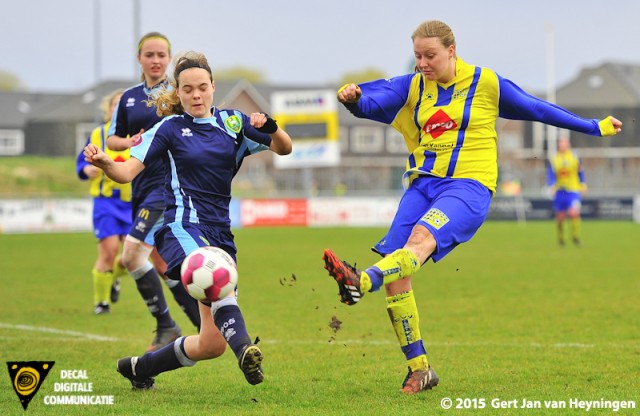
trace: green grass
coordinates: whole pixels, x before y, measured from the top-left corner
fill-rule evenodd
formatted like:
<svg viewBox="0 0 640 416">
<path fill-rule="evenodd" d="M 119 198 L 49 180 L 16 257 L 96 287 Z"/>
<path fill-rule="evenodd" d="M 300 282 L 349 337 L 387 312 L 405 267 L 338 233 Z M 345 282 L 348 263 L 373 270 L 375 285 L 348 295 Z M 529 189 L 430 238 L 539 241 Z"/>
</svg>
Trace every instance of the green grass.
<svg viewBox="0 0 640 416">
<path fill-rule="evenodd" d="M 72 157 L 25 156 L 18 157 L 0 157 L 0 178 L 2 178 L 2 191 L 0 191 L 0 198 L 24 198 L 36 196 L 41 198 L 52 197 L 84 197 L 88 195 L 88 183 L 79 179 L 76 173 L 76 159 Z"/>
<path fill-rule="evenodd" d="M 90 271 L 96 255 L 92 234 L 0 235 L 0 355 L 3 361 L 55 361 L 55 365 L 29 406 L 28 415 L 114 414 L 135 415 L 193 414 L 266 415 L 308 415 L 547 414 L 551 415 L 584 414 L 585 409 L 491 409 L 491 399 L 512 400 L 634 400 L 640 407 L 640 311 L 637 249 L 640 245 L 640 225 L 629 222 L 583 222 L 583 247 L 557 247 L 552 222 L 515 223 L 487 222 L 470 243 L 460 246 L 439 264 L 428 263 L 414 278 L 422 332 L 431 362 L 441 378 L 440 386 L 425 394 L 408 397 L 398 392 L 407 368 L 389 324 L 383 293 L 367 294 L 360 304 L 350 307 L 338 303 L 337 289 L 322 267 L 322 249 L 332 247 L 340 256 L 366 267 L 378 258 L 368 249 L 386 230 L 361 228 L 302 229 L 298 228 L 235 229 L 239 249 L 240 301 L 252 336 L 260 336 L 264 356 L 265 382 L 258 386 L 247 385 L 230 351 L 220 358 L 158 376 L 155 391 L 135 392 L 115 371 L 115 361 L 123 356 L 140 354 L 151 340 L 154 324 L 130 279 L 125 280 L 121 298 L 109 316 L 93 316 Z M 45 406 L 44 396 L 71 394 L 53 391 L 63 369 L 85 369 L 95 395 L 113 395 L 114 406 Z M 0 379 L 0 408 L 3 415 L 25 415 L 6 372 Z M 443 410 L 439 402 L 444 398 L 486 400 L 486 409 Z M 195 332 L 171 298 L 173 315 L 188 335 Z M 336 332 L 329 325 L 334 318 L 343 322 Z M 105 341 L 91 339 L 86 333 L 112 338 Z M 612 410 L 590 410 L 598 415 Z"/>
</svg>

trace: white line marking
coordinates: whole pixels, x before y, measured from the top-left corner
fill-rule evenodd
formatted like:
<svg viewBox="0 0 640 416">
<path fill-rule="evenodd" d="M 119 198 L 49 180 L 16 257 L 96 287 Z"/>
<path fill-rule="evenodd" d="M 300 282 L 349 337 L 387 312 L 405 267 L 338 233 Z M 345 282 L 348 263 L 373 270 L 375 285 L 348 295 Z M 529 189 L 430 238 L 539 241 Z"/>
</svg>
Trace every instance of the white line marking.
<svg viewBox="0 0 640 416">
<path fill-rule="evenodd" d="M 64 335 L 70 335 L 76 337 L 85 338 L 90 340 L 101 341 L 118 341 L 118 338 L 104 336 L 74 331 L 65 330 L 61 330 L 53 328 L 43 327 L 38 327 L 27 325 L 17 325 L 4 323 L 0 322 L 0 328 L 3 328 L 17 330 L 29 331 L 45 333 L 50 333 Z"/>
</svg>

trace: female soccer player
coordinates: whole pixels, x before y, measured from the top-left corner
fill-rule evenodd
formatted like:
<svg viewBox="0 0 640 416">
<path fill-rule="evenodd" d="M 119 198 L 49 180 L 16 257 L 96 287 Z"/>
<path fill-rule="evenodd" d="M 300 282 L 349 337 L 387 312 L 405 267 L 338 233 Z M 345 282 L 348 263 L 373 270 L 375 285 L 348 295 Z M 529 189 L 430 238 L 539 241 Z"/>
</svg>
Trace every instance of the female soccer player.
<svg viewBox="0 0 640 416">
<path fill-rule="evenodd" d="M 166 263 L 154 248 L 153 235 L 162 223 L 162 215 L 164 208 L 163 184 L 164 178 L 164 170 L 161 160 L 148 164 L 143 172 L 135 178 L 132 184 L 133 198 L 133 223 L 125 240 L 122 258 L 124 264 L 136 283 L 136 287 L 156 322 L 155 336 L 147 350 L 153 351 L 177 339 L 181 334 L 181 329 L 171 316 L 158 275 L 163 277 L 166 270 Z M 114 113 L 109 133 L 108 145 L 110 149 L 122 150 L 128 149 L 138 141 L 141 133 L 149 129 L 162 118 L 156 114 L 155 108 L 147 106 L 147 102 L 161 89 L 167 85 L 166 71 L 171 59 L 171 47 L 168 39 L 159 32 L 150 32 L 143 36 L 139 42 L 137 58 L 142 68 L 141 82 L 125 91 Z M 197 328 L 200 324 L 197 303 L 178 282 L 165 279 L 176 301 Z"/>
<path fill-rule="evenodd" d="M 142 135 L 140 143 L 131 149 L 131 159 L 123 163 L 115 163 L 96 146 L 88 145 L 84 152 L 87 161 L 103 169 L 108 176 L 118 182 L 128 182 L 155 160 L 162 160 L 167 173 L 164 183 L 166 201 L 164 224 L 155 236 L 156 245 L 162 257 L 167 260 L 167 274 L 171 279 L 180 280 L 180 267 L 186 256 L 200 246 L 214 246 L 222 248 L 236 260 L 236 249 L 230 227 L 229 208 L 232 181 L 245 156 L 268 149 L 280 155 L 290 154 L 292 147 L 290 136 L 264 113 L 254 113 L 248 116 L 236 110 L 224 110 L 212 107 L 215 88 L 211 70 L 205 56 L 194 52 L 190 52 L 176 59 L 173 77 L 175 84 L 173 89 L 166 89 L 153 100 L 160 115 L 171 115 Z M 139 357 L 127 357 L 119 360 L 117 366 L 119 372 L 131 381 L 134 388 L 148 388 L 154 385 L 154 375 L 185 366 L 192 366 L 198 361 L 218 357 L 223 353 L 227 342 L 238 359 L 240 368 L 250 384 L 259 384 L 263 379 L 261 364 L 263 356 L 258 346 L 251 342 L 235 293 L 231 295 L 209 305 L 199 303 L 201 326 L 199 335 L 183 337 L 158 350 Z"/>
<path fill-rule="evenodd" d="M 118 259 L 118 254 L 121 242 L 131 226 L 131 184 L 120 184 L 111 180 L 99 169 L 85 161 L 81 151 L 77 159 L 77 174 L 81 180 L 90 180 L 90 193 L 93 198 L 93 226 L 94 234 L 98 241 L 98 256 L 92 271 L 94 295 L 94 314 L 98 315 L 110 313 L 110 302 L 116 302 L 119 290 L 118 280 L 122 269 Z M 105 151 L 109 157 L 116 161 L 122 161 L 129 158 L 129 150 L 117 152 L 109 150 L 106 146 L 107 134 L 112 114 L 122 94 L 122 90 L 116 90 L 102 99 L 100 106 L 103 116 L 103 124 L 92 131 L 88 141 Z"/>
<path fill-rule="evenodd" d="M 438 377 L 429 365 L 419 329 L 418 312 L 410 279 L 428 259 L 438 262 L 459 244 L 469 240 L 485 220 L 496 185 L 497 177 L 496 118 L 502 118 L 538 121 L 596 136 L 609 136 L 620 132 L 622 123 L 611 116 L 599 121 L 583 119 L 559 107 L 529 95 L 513 83 L 489 69 L 468 64 L 457 56 L 454 34 L 444 22 L 426 21 L 418 26 L 412 36 L 416 67 L 416 73 L 359 85 L 347 84 L 338 91 L 338 99 L 355 116 L 374 120 L 391 125 L 403 134 L 409 153 L 404 180 L 406 188 L 388 233 L 372 249 L 385 257 L 362 272 L 342 261 L 329 249 L 325 250 L 323 257 L 327 271 L 337 282 L 342 302 L 353 306 L 366 293 L 376 291 L 385 285 L 388 314 L 410 368 L 401 389 L 411 395 L 438 385 Z"/>
<path fill-rule="evenodd" d="M 570 141 L 568 137 L 563 136 L 558 139 L 557 155 L 549 161 L 547 173 L 547 183 L 552 189 L 553 195 L 553 205 L 556 221 L 558 242 L 561 247 L 565 244 L 564 233 L 564 222 L 567 216 L 570 220 L 572 241 L 576 246 L 580 246 L 580 228 L 581 218 L 580 214 L 581 204 L 581 197 L 587 188 L 581 159 L 572 151 Z"/>
</svg>

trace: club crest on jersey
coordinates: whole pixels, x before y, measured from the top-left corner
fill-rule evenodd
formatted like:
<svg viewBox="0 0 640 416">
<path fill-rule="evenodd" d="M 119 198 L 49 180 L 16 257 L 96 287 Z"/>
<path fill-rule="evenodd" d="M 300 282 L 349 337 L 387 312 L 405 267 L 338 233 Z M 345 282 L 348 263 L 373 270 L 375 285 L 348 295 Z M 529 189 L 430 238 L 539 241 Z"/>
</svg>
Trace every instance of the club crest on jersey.
<svg viewBox="0 0 640 416">
<path fill-rule="evenodd" d="M 432 226 L 437 229 L 439 229 L 447 223 L 449 222 L 449 218 L 441 211 L 435 208 L 431 208 L 422 218 L 421 220 Z"/>
<path fill-rule="evenodd" d="M 242 123 L 240 119 L 237 115 L 230 115 L 224 122 L 226 128 L 235 133 L 239 133 L 242 127 Z"/>
<path fill-rule="evenodd" d="M 447 131 L 457 129 L 457 123 L 448 116 L 444 111 L 440 109 L 436 113 L 432 115 L 429 119 L 424 125 L 422 129 L 426 134 L 430 134 L 433 139 L 437 139 L 441 135 Z"/>
</svg>

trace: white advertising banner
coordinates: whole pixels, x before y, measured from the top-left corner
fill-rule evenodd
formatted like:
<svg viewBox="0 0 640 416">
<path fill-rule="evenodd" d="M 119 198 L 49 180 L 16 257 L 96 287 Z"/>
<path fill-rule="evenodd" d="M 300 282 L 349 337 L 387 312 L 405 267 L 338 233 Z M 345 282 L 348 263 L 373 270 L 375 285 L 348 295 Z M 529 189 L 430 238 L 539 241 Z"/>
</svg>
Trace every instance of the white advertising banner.
<svg viewBox="0 0 640 416">
<path fill-rule="evenodd" d="M 89 199 L 36 199 L 14 200 L 0 200 L 0 233 L 29 233 L 83 231 L 92 231 L 92 214 L 93 200 Z"/>
</svg>

